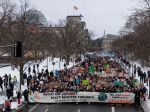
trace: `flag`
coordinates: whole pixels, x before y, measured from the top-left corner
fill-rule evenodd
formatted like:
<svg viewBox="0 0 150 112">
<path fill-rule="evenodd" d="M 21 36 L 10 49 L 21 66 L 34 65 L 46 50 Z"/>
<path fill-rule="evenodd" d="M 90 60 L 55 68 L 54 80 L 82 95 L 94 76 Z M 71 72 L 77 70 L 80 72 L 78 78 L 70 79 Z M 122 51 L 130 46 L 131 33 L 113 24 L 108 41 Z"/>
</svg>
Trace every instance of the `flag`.
<svg viewBox="0 0 150 112">
<path fill-rule="evenodd" d="M 76 6 L 74 6 L 74 10 L 78 10 L 78 7 Z"/>
<path fill-rule="evenodd" d="M 94 74 L 95 70 L 94 65 L 92 63 L 91 66 L 89 68 L 89 72 L 90 74 Z"/>
</svg>

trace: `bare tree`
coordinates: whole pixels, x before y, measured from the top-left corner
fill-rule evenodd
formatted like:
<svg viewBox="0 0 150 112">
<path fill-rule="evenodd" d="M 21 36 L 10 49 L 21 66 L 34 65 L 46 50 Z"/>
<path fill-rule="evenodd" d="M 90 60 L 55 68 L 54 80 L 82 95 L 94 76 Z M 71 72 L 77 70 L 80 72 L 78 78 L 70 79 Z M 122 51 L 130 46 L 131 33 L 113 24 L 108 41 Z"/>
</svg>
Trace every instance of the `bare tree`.
<svg viewBox="0 0 150 112">
<path fill-rule="evenodd" d="M 59 52 L 59 55 L 64 56 L 65 56 L 67 66 L 69 63 L 69 62 L 71 55 L 78 54 L 82 54 L 80 53 L 84 50 L 88 35 L 88 33 L 85 29 L 85 27 L 82 23 L 78 23 L 72 24 L 68 22 L 62 20 L 59 22 L 60 23 L 51 29 L 53 29 L 51 33 L 52 37 L 54 38 L 56 50 Z"/>
<path fill-rule="evenodd" d="M 126 52 L 130 53 L 128 52 L 133 52 L 138 59 L 140 59 L 148 61 L 148 57 L 150 56 L 150 10 L 149 8 L 145 8 L 143 9 L 139 9 L 135 11 L 132 15 L 130 15 L 126 23 L 125 27 L 126 35 L 123 35 L 122 43 L 121 41 L 120 43 L 125 46 L 124 47 L 126 51 Z M 145 1 L 145 3 L 149 4 L 149 0 L 143 0 L 144 3 Z M 119 45 L 118 48 L 120 47 Z"/>
<path fill-rule="evenodd" d="M 40 57 L 39 52 L 43 51 L 42 50 L 42 47 L 45 43 L 41 40 L 43 40 L 42 36 L 46 36 L 44 34 L 44 30 L 41 30 L 41 26 L 40 22 L 39 24 L 32 23 L 32 19 L 35 18 L 33 19 L 39 20 L 39 17 L 34 15 L 34 13 L 29 14 L 29 12 L 31 9 L 29 7 L 29 3 L 26 1 L 25 1 L 21 3 L 20 7 L 16 7 L 19 9 L 15 12 L 13 12 L 12 8 L 7 8 L 12 10 L 10 11 L 5 14 L 3 14 L 5 19 L 1 25 L 2 26 L 1 29 L 0 33 L 1 33 L 0 37 L 2 37 L 3 43 L 8 44 L 13 44 L 15 40 L 20 41 L 23 43 L 23 54 L 21 58 L 11 58 L 11 63 L 17 65 L 20 72 L 20 81 L 23 85 L 24 84 L 23 77 L 23 73 L 25 69 L 24 66 L 28 61 L 33 60 L 34 60 Z M 13 54 L 12 50 L 9 54 Z M 7 13 L 7 17 L 5 16 Z M 30 55 L 28 54 L 32 54 L 32 56 Z"/>
</svg>

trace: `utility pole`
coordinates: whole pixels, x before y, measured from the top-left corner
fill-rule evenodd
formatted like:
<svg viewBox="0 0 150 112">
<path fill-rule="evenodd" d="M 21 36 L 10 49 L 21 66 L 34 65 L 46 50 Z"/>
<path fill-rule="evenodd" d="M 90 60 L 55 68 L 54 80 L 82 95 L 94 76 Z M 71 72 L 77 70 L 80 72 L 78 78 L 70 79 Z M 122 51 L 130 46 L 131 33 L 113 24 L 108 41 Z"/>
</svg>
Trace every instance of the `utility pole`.
<svg viewBox="0 0 150 112">
<path fill-rule="evenodd" d="M 149 88 L 149 95 L 148 99 L 150 99 L 150 75 L 149 77 L 150 74 L 148 72 L 148 76 Z M 149 60 L 150 63 L 150 55 L 148 60 Z"/>
</svg>

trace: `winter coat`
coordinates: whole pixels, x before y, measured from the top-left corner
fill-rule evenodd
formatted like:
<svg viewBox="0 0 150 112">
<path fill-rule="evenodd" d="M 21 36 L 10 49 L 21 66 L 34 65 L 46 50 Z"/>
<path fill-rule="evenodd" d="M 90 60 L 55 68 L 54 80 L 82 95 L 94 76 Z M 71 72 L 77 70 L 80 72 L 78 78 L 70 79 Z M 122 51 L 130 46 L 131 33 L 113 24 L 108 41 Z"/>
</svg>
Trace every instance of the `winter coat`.
<svg viewBox="0 0 150 112">
<path fill-rule="evenodd" d="M 3 83 L 3 81 L 1 77 L 0 79 L 0 85 L 4 84 Z"/>
<path fill-rule="evenodd" d="M 6 93 L 7 96 L 11 96 L 12 94 L 12 92 L 10 88 L 7 88 Z"/>
<path fill-rule="evenodd" d="M 20 99 L 21 97 L 21 92 L 19 90 L 17 93 L 17 98 Z"/>
</svg>

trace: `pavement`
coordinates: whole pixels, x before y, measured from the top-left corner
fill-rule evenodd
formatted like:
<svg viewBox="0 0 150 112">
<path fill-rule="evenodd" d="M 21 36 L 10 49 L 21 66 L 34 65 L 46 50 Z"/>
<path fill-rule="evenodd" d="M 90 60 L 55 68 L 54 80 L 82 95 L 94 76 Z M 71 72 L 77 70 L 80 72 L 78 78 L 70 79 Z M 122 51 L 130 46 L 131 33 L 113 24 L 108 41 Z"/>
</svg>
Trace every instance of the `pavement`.
<svg viewBox="0 0 150 112">
<path fill-rule="evenodd" d="M 141 105 L 143 112 L 150 112 L 150 99 L 146 99 L 148 100 L 141 102 Z"/>
<path fill-rule="evenodd" d="M 99 104 L 33 104 L 35 105 L 31 104 L 29 107 L 29 108 L 28 112 L 142 112 L 141 108 L 139 107 L 133 107 L 128 105 L 126 106 L 118 105 L 120 106 L 111 106 Z"/>
</svg>

